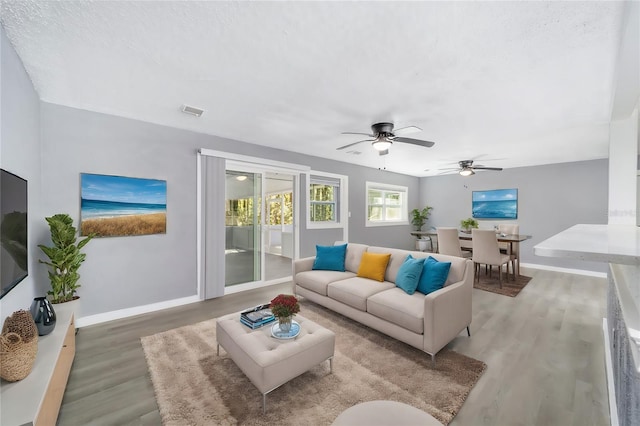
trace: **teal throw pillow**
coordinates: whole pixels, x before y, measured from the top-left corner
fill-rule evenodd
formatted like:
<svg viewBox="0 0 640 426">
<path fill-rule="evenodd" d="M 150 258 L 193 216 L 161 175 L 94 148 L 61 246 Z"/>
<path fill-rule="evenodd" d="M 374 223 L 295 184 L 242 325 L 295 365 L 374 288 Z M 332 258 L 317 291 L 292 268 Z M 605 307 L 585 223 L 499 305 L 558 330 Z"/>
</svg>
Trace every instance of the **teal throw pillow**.
<svg viewBox="0 0 640 426">
<path fill-rule="evenodd" d="M 409 254 L 399 269 L 396 278 L 396 286 L 400 288 L 410 295 L 415 293 L 424 266 L 425 258 L 415 259 Z"/>
<path fill-rule="evenodd" d="M 315 270 L 328 270 L 345 272 L 345 261 L 347 244 L 332 246 L 322 246 L 316 245 L 316 257 L 312 269 Z"/>
<path fill-rule="evenodd" d="M 451 262 L 440 262 L 432 257 L 430 255 L 424 263 L 423 271 L 418 284 L 417 290 L 425 295 L 437 290 L 443 288 L 448 276 L 451 265 Z"/>
</svg>

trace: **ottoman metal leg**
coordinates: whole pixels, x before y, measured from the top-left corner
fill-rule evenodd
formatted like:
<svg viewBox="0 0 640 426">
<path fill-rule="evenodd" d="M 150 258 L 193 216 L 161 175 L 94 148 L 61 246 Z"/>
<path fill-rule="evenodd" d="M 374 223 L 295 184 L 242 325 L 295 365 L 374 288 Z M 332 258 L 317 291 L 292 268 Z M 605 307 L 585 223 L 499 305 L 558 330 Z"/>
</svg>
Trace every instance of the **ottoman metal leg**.
<svg viewBox="0 0 640 426">
<path fill-rule="evenodd" d="M 330 373 L 334 372 L 333 371 L 333 357 L 330 357 L 329 359 L 330 369 Z"/>
</svg>

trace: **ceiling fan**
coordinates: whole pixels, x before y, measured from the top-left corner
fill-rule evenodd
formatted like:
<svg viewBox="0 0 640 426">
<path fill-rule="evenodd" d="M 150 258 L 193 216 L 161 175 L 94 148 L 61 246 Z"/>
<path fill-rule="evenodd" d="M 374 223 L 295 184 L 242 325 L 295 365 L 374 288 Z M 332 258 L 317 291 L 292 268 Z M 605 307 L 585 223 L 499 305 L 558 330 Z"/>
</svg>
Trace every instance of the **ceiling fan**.
<svg viewBox="0 0 640 426">
<path fill-rule="evenodd" d="M 398 142 L 411 144 L 426 147 L 431 147 L 436 143 L 432 142 L 404 137 L 400 135 L 413 133 L 422 131 L 419 127 L 413 126 L 404 127 L 393 131 L 393 123 L 384 122 L 380 123 L 376 123 L 371 126 L 372 134 L 356 132 L 342 132 L 342 134 L 357 135 L 364 135 L 374 139 L 365 139 L 337 148 L 337 150 L 342 150 L 364 142 L 372 142 L 373 148 L 379 152 L 379 155 L 385 155 L 389 153 L 389 148 L 394 142 Z"/>
<path fill-rule="evenodd" d="M 475 174 L 476 169 L 477 170 L 502 171 L 504 169 L 497 167 L 489 167 L 481 165 L 473 165 L 474 161 L 472 160 L 463 160 L 458 162 L 459 168 L 441 169 L 439 170 L 447 170 L 441 174 L 451 173 L 449 172 L 455 170 L 461 175 L 464 176 L 469 176 Z"/>
</svg>

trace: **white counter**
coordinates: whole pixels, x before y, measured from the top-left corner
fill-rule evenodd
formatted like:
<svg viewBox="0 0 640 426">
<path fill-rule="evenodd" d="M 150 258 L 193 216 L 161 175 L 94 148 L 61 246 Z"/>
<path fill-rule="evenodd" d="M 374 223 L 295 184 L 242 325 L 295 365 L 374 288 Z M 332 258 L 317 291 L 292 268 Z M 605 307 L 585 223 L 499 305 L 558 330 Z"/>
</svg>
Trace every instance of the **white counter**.
<svg viewBox="0 0 640 426">
<path fill-rule="evenodd" d="M 640 228 L 632 225 L 594 225 L 578 224 L 541 242 L 534 247 L 534 253 L 539 256 L 552 257 L 561 257 L 592 261 L 631 265 L 640 265 Z"/>
</svg>

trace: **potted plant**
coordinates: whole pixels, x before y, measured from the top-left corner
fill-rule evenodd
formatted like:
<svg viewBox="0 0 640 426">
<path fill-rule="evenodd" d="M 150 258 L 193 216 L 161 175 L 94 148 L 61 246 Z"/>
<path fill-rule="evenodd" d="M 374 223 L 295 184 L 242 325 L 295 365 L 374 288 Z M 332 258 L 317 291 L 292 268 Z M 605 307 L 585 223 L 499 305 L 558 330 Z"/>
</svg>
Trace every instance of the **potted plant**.
<svg viewBox="0 0 640 426">
<path fill-rule="evenodd" d="M 58 214 L 45 218 L 49 225 L 53 246 L 37 245 L 49 259 L 49 261 L 38 260 L 51 268 L 48 273 L 51 285 L 51 290 L 47 292 L 51 297 L 52 303 L 62 303 L 77 299 L 76 291 L 80 287 L 78 270 L 87 255 L 79 251 L 95 236 L 92 234 L 77 242 L 76 229 L 73 225 L 73 219 L 67 214 Z"/>
<path fill-rule="evenodd" d="M 292 317 L 301 310 L 297 299 L 294 295 L 280 294 L 270 301 L 270 308 L 274 316 L 278 318 L 280 329 L 284 332 L 289 332 L 291 325 Z"/>
<path fill-rule="evenodd" d="M 411 212 L 412 217 L 411 222 L 416 228 L 416 231 L 421 231 L 423 226 L 429 217 L 431 211 L 434 207 L 426 206 L 421 210 L 417 209 L 413 209 Z"/>
<path fill-rule="evenodd" d="M 466 232 L 468 233 L 470 232 L 472 228 L 478 228 L 478 221 L 472 218 L 466 218 L 468 219 L 461 220 L 460 224 L 462 229 Z"/>
</svg>

